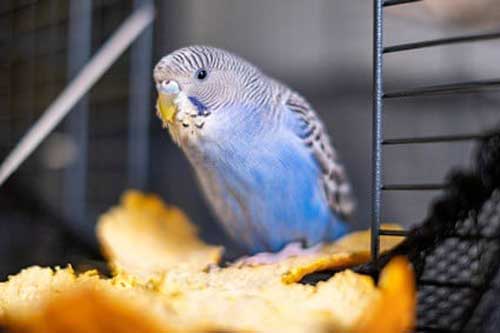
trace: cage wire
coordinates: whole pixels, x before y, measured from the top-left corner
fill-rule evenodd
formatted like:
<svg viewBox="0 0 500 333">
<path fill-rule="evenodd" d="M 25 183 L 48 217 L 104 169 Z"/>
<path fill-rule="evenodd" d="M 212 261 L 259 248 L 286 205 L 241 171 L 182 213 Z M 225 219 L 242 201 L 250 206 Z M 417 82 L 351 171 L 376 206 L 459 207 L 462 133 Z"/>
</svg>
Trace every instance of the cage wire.
<svg viewBox="0 0 500 333">
<path fill-rule="evenodd" d="M 498 166 L 500 162 L 500 130 L 473 134 L 444 135 L 424 137 L 385 138 L 383 131 L 384 104 L 396 99 L 434 95 L 462 94 L 500 87 L 500 79 L 494 79 L 421 87 L 398 91 L 384 91 L 384 54 L 399 52 L 410 52 L 414 50 L 460 43 L 464 44 L 488 40 L 500 39 L 500 31 L 384 46 L 384 8 L 422 0 L 374 0 L 373 121 L 373 171 L 372 186 L 373 190 L 372 205 L 373 212 L 371 224 L 372 263 L 358 269 L 377 272 L 393 256 L 403 254 L 410 258 L 417 273 L 418 299 L 417 332 L 496 332 L 500 324 L 499 300 L 500 263 L 498 259 L 500 248 L 500 199 Z M 391 167 L 382 165 L 384 147 L 392 145 L 403 145 L 468 142 L 472 140 L 478 142 L 478 153 L 476 157 L 474 170 L 450 173 L 448 180 L 442 184 L 384 184 L 383 171 Z M 383 191 L 430 191 L 444 190 L 444 194 L 437 198 L 431 207 L 429 215 L 422 224 L 409 231 L 398 231 L 382 229 Z M 406 236 L 406 240 L 394 250 L 380 256 L 379 245 L 381 236 Z"/>
<path fill-rule="evenodd" d="M 152 27 L 148 27 L 135 41 L 129 50 L 122 54 L 90 91 L 73 107 L 71 112 L 34 153 L 2 187 L 1 195 L 4 212 L 13 212 L 9 225 L 1 226 L 0 240 L 9 253 L 22 253 L 25 246 L 35 246 L 34 251 L 39 253 L 33 262 L 25 262 L 20 254 L 10 261 L 1 272 L 13 272 L 28 264 L 54 264 L 61 262 L 61 258 L 54 258 L 53 244 L 57 243 L 66 248 L 63 253 L 80 253 L 84 256 L 99 257 L 92 226 L 98 215 L 113 204 L 126 187 L 144 188 L 148 182 L 149 164 L 149 122 L 151 110 Z M 149 0 L 14 0 L 0 2 L 0 39 L 2 63 L 2 83 L 0 121 L 0 158 L 3 160 L 46 109 L 115 31 L 135 9 L 153 2 Z"/>
</svg>

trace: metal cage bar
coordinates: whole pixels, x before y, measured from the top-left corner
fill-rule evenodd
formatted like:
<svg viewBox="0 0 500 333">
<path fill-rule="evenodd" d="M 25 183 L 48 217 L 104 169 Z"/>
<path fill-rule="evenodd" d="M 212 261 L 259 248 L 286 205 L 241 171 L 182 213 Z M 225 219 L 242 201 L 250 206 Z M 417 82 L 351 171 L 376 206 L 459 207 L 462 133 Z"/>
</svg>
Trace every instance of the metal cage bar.
<svg viewBox="0 0 500 333">
<path fill-rule="evenodd" d="M 382 178 L 383 172 L 382 159 L 383 147 L 393 145 L 427 144 L 436 143 L 448 143 L 481 140 L 485 134 L 475 133 L 466 133 L 450 135 L 418 137 L 388 138 L 383 138 L 383 117 L 384 101 L 389 99 L 440 95 L 473 93 L 500 89 L 500 78 L 495 78 L 475 81 L 459 82 L 433 86 L 417 87 L 398 91 L 384 92 L 383 69 L 384 54 L 393 53 L 438 46 L 500 39 L 500 32 L 492 32 L 409 43 L 383 47 L 383 16 L 384 7 L 399 5 L 422 1 L 420 0 L 374 0 L 373 61 L 373 106 L 372 161 L 372 194 L 371 243 L 372 259 L 375 263 L 379 255 L 379 248 L 380 236 L 404 236 L 405 232 L 386 230 L 380 230 L 382 207 L 382 191 L 437 191 L 445 188 L 445 184 L 383 184 Z"/>
<path fill-rule="evenodd" d="M 65 121 L 65 128 L 68 135 L 72 136 L 77 150 L 77 157 L 73 164 L 68 167 L 65 171 L 64 177 L 63 194 L 65 198 L 64 213 L 65 217 L 75 221 L 70 226 L 90 240 L 92 236 L 87 230 L 86 225 L 86 193 L 87 173 L 88 127 L 89 97 L 85 96 L 75 105 L 72 112 Z M 69 5 L 68 60 L 68 80 L 72 79 L 81 69 L 91 56 L 92 12 L 91 13 L 92 4 L 90 0 L 70 0 Z"/>
<path fill-rule="evenodd" d="M 386 0 L 384 1 L 383 2 L 383 6 L 386 7 L 390 6 L 403 4 L 417 2 L 422 1 L 420 0 Z"/>
<path fill-rule="evenodd" d="M 466 93 L 470 93 L 482 91 L 486 89 L 500 89 L 500 79 L 492 79 L 490 80 L 486 80 L 463 82 L 441 85 L 414 88 L 400 91 L 390 92 L 383 95 L 384 99 L 394 98 L 428 96 L 449 94 Z"/>
<path fill-rule="evenodd" d="M 375 263 L 379 254 L 379 233 L 381 221 L 381 201 L 382 179 L 382 136 L 383 88 L 383 12 L 384 0 L 374 0 L 374 25 L 373 48 L 373 124 L 372 133 L 373 137 L 372 148 L 372 165 L 373 169 L 372 178 L 372 209 L 371 232 L 371 249 L 372 259 Z"/>
<path fill-rule="evenodd" d="M 428 96 L 439 96 L 453 94 L 465 94 L 500 90 L 500 78 L 496 77 L 482 80 L 455 82 L 445 84 L 411 88 L 399 91 L 384 92 L 383 69 L 384 55 L 389 53 L 406 52 L 419 49 L 463 43 L 470 43 L 500 39 L 500 32 L 491 32 L 423 41 L 406 43 L 384 47 L 383 42 L 383 14 L 384 7 L 416 2 L 421 0 L 374 0 L 373 75 L 373 106 L 372 197 L 371 240 L 372 259 L 376 268 L 380 268 L 377 263 L 380 251 L 380 237 L 404 237 L 408 235 L 408 231 L 400 230 L 392 230 L 381 228 L 382 204 L 382 193 L 386 191 L 438 191 L 446 188 L 445 184 L 422 183 L 418 184 L 384 184 L 382 177 L 383 173 L 382 156 L 384 146 L 405 145 L 466 142 L 480 140 L 485 137 L 485 133 L 460 133 L 449 135 L 392 138 L 384 139 L 383 134 L 383 119 L 384 103 L 389 100 L 403 98 L 418 98 Z M 451 327 L 430 321 L 419 321 L 415 329 L 419 332 L 461 332 L 466 328 L 473 313 L 493 279 L 483 276 L 480 281 L 473 280 L 455 281 L 437 278 L 431 276 L 418 278 L 418 287 L 445 288 L 456 290 L 465 290 L 472 293 L 473 301 L 461 320 Z M 479 243 L 479 241 L 498 242 L 498 235 L 468 234 L 456 232 L 447 236 L 448 238 Z"/>
<path fill-rule="evenodd" d="M 462 36 L 430 40 L 411 43 L 408 43 L 384 47 L 384 53 L 390 53 L 408 50 L 412 50 L 431 47 L 448 45 L 461 43 L 485 41 L 492 40 L 500 38 L 500 32 L 494 32 L 490 33 L 480 34 L 475 34 L 466 36 Z"/>
<path fill-rule="evenodd" d="M 434 143 L 453 142 L 461 142 L 465 141 L 480 140 L 486 136 L 483 134 L 464 134 L 460 135 L 455 135 L 437 136 L 419 137 L 403 138 L 383 139 L 382 144 L 385 145 L 416 144 Z"/>
<path fill-rule="evenodd" d="M 128 133 L 128 181 L 131 187 L 142 189 L 146 188 L 148 184 L 148 179 L 150 155 L 149 129 L 150 115 L 150 95 L 152 82 L 151 77 L 150 70 L 152 66 L 153 29 L 150 25 L 142 34 L 133 45 L 131 51 L 130 85 Z M 138 8 L 146 4 L 152 5 L 153 0 L 133 0 L 134 8 Z"/>
</svg>

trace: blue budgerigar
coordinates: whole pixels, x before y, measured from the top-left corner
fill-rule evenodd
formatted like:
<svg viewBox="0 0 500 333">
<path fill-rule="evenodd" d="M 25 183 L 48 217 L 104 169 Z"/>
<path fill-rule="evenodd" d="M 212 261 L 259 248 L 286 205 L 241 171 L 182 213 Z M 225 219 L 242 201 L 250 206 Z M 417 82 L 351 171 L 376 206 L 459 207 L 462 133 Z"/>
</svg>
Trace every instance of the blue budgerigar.
<svg viewBox="0 0 500 333">
<path fill-rule="evenodd" d="M 353 202 L 349 182 L 322 123 L 313 109 L 303 97 L 285 85 L 266 75 L 247 61 L 227 51 L 205 46 L 193 46 L 180 49 L 162 58 L 154 70 L 154 78 L 158 92 L 157 112 L 174 140 L 181 148 L 191 163 L 207 199 L 228 234 L 251 253 L 266 251 L 276 252 L 291 242 L 301 242 L 308 246 L 335 239 L 344 234 L 348 228 L 347 221 L 353 210 Z"/>
</svg>

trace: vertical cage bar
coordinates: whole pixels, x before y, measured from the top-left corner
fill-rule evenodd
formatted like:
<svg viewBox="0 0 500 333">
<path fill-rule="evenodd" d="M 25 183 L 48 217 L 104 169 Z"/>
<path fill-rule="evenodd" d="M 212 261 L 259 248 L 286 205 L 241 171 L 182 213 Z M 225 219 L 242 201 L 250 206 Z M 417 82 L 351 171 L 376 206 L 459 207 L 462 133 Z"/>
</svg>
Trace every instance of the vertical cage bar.
<svg viewBox="0 0 500 333">
<path fill-rule="evenodd" d="M 9 152 L 7 148 L 15 142 L 14 136 L 15 136 L 14 130 L 15 126 L 14 116 L 13 89 L 12 90 L 13 80 L 12 73 L 14 34 L 14 20 L 13 15 L 8 15 L 8 36 L 7 47 L 5 51 L 4 51 L 7 56 L 7 71 L 3 74 L 7 81 L 6 83 L 7 97 L 7 109 L 2 112 L 6 112 L 8 119 L 8 123 L 6 126 L 2 126 L 4 131 L 8 131 L 6 136 L 8 141 L 5 146 L 5 153 Z M 8 154 L 2 155 L 2 158 Z"/>
<path fill-rule="evenodd" d="M 50 59 L 47 59 L 45 65 L 51 68 L 55 68 L 59 65 L 61 65 L 57 63 L 57 45 L 59 38 L 57 25 L 51 25 L 48 29 L 47 39 L 42 42 L 50 44 L 51 48 L 48 52 L 50 55 Z M 62 10 L 58 7 L 61 7 L 61 3 L 58 1 L 50 1 L 47 8 L 48 14 L 52 22 L 57 22 L 60 18 Z M 43 78 L 45 83 L 46 81 L 49 88 L 45 91 L 52 99 L 57 93 L 57 88 L 56 88 L 58 84 L 56 75 L 49 75 Z"/>
<path fill-rule="evenodd" d="M 30 36 L 26 40 L 25 44 L 23 45 L 26 49 L 25 60 L 26 58 L 26 64 L 24 69 L 26 74 L 23 77 L 25 94 L 22 107 L 20 109 L 23 114 L 23 120 L 21 128 L 23 129 L 36 119 L 36 113 L 35 108 L 37 95 L 36 94 L 36 81 L 35 69 L 36 67 L 36 59 L 35 55 L 36 51 L 36 41 L 37 33 L 36 29 L 37 13 L 37 3 L 33 3 L 27 10 L 25 19 L 29 22 Z M 30 168 L 36 169 L 38 165 L 31 160 L 27 162 L 30 163 Z"/>
<path fill-rule="evenodd" d="M 142 32 L 141 36 L 136 40 L 131 49 L 130 80 L 128 139 L 128 180 L 129 186 L 144 190 L 148 182 L 149 160 L 149 125 L 151 109 L 151 84 L 152 80 L 151 73 L 152 51 L 153 36 L 152 25 Z M 144 5 L 151 5 L 153 0 L 134 0 L 134 9 L 138 8 Z"/>
<path fill-rule="evenodd" d="M 377 260 L 379 253 L 379 232 L 381 220 L 381 204 L 382 170 L 382 131 L 383 93 L 383 72 L 382 74 L 383 61 L 383 0 L 374 0 L 374 24 L 373 47 L 373 100 L 372 157 L 372 208 L 371 231 L 371 252 L 373 261 Z"/>
<path fill-rule="evenodd" d="M 68 115 L 65 125 L 65 129 L 74 143 L 76 148 L 76 157 L 72 164 L 65 170 L 63 190 L 64 195 L 62 199 L 65 201 L 63 205 L 64 215 L 71 221 L 76 224 L 72 226 L 83 236 L 87 236 L 89 228 L 85 228 L 86 220 L 86 195 L 87 173 L 88 119 L 88 97 L 83 97 L 74 107 L 73 112 Z M 91 52 L 92 0 L 71 0 L 69 4 L 68 43 L 68 79 L 72 79 L 83 67 L 90 58 Z"/>
<path fill-rule="evenodd" d="M 0 112 L 0 124 L 1 128 L 0 139 L 0 155 L 3 159 L 8 151 L 9 146 L 13 144 L 14 140 L 14 119 L 12 91 L 13 77 L 12 73 L 14 42 L 14 16 L 6 11 L 6 12 L 2 14 L 3 19 L 0 25 L 0 29 L 4 29 L 5 37 L 0 47 L 1 70 L 3 74 L 0 77 L 0 84 L 5 93 L 0 99 L 0 103 L 1 107 Z M 7 4 L 4 8 L 8 8 Z"/>
</svg>

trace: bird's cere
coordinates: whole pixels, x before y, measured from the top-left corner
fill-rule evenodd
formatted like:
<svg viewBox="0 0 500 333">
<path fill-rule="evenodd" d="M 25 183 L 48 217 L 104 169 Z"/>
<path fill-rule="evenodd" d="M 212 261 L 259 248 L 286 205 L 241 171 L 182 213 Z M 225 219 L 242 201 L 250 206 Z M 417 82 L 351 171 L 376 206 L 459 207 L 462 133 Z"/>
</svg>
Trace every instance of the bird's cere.
<svg viewBox="0 0 500 333">
<path fill-rule="evenodd" d="M 176 81 L 172 80 L 164 80 L 166 81 L 162 81 L 158 88 L 159 91 L 163 93 L 170 94 L 177 94 L 180 92 L 180 88 L 178 83 Z"/>
</svg>

